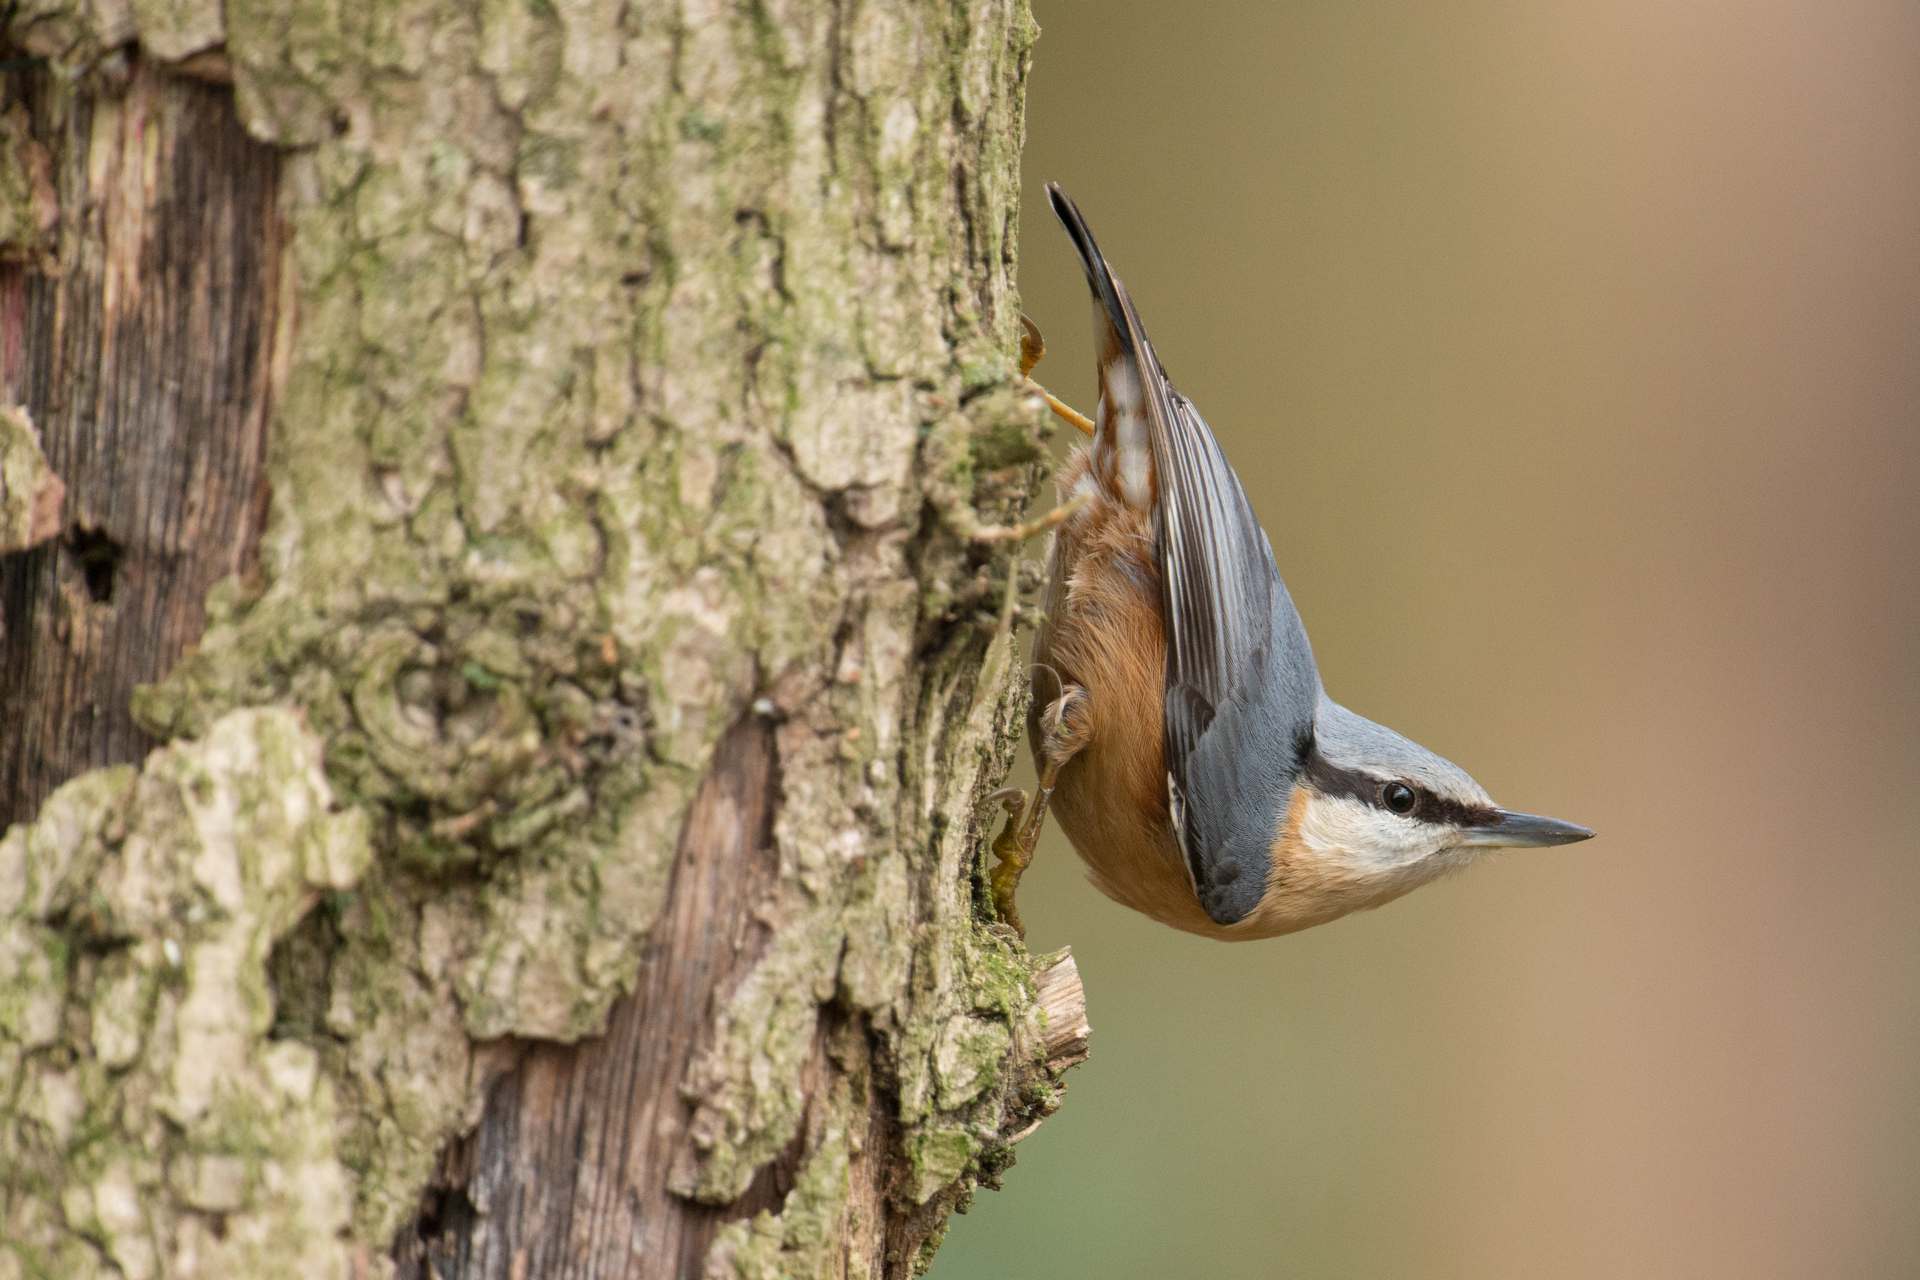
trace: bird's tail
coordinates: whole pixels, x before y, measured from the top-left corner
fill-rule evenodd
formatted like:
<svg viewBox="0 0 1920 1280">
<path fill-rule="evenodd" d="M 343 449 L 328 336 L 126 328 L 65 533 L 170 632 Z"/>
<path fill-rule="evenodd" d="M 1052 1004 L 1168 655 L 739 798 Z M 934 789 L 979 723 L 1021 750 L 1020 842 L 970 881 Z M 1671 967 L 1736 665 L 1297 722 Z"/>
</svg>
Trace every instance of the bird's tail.
<svg viewBox="0 0 1920 1280">
<path fill-rule="evenodd" d="M 1080 259 L 1091 290 L 1105 317 L 1104 328 L 1112 329 L 1117 340 L 1125 342 L 1132 336 L 1131 329 L 1137 322 L 1131 307 L 1078 207 L 1056 182 L 1048 182 L 1046 189 L 1051 208 L 1066 230 Z"/>
<path fill-rule="evenodd" d="M 1155 494 L 1152 418 L 1157 396 L 1163 396 L 1164 375 L 1124 286 L 1114 275 L 1077 206 L 1055 182 L 1046 185 L 1050 205 L 1067 232 L 1081 260 L 1094 300 L 1094 325 L 1101 392 L 1092 451 L 1094 476 L 1113 496 L 1142 511 L 1151 509 Z"/>
</svg>

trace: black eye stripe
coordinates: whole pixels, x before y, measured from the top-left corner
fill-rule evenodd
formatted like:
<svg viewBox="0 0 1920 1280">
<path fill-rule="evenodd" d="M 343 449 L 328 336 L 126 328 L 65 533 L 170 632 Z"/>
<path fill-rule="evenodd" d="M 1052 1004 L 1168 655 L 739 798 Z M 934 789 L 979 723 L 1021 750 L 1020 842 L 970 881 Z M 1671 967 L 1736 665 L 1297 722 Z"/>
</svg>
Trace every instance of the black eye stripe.
<svg viewBox="0 0 1920 1280">
<path fill-rule="evenodd" d="M 1383 811 L 1424 821 L 1465 827 L 1488 824 L 1498 819 L 1498 809 L 1468 806 L 1436 795 L 1412 784 L 1379 778 L 1366 772 L 1337 765 L 1327 760 L 1312 746 L 1304 752 L 1302 776 L 1318 791 L 1325 795 L 1351 798 Z M 1397 809 L 1388 803 L 1387 792 L 1397 785 L 1413 792 L 1414 802 L 1408 809 Z"/>
</svg>

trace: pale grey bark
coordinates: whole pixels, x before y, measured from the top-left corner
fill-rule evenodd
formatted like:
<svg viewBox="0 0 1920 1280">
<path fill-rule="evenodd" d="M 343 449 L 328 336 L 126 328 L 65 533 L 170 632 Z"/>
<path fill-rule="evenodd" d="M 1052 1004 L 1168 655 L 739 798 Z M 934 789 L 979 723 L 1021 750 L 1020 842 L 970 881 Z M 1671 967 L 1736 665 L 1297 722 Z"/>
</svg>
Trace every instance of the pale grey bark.
<svg viewBox="0 0 1920 1280">
<path fill-rule="evenodd" d="M 1037 964 L 988 917 L 978 858 L 1024 698 L 1015 549 L 976 534 L 1019 510 L 1035 482 L 1042 414 L 1019 387 L 1013 241 L 1023 82 L 1034 29 L 1022 2 L 647 4 L 22 3 L 5 36 L 43 62 L 6 79 L 32 109 L 0 134 L 0 171 L 45 177 L 0 217 L 0 398 L 26 404 L 67 487 L 63 528 L 84 511 L 128 558 L 151 553 L 157 630 L 191 651 L 148 672 L 112 643 L 75 653 L 138 691 L 139 735 L 94 737 L 34 704 L 78 771 L 0 841 L 0 1275 L 904 1275 L 925 1262 L 951 1209 L 1057 1101 L 1056 1079 L 1086 1042 L 1071 962 Z M 164 494 L 126 495 L 88 453 L 150 423 L 172 385 L 241 387 L 182 419 L 231 451 L 233 495 L 263 479 L 271 506 L 193 504 L 208 478 L 186 458 Z M 122 161 L 171 154 L 223 111 L 266 147 L 199 155 L 234 170 L 233 208 L 264 211 L 261 269 L 227 274 L 182 194 L 195 170 Z M 138 600 L 77 595 L 51 545 L 10 566 L 51 636 L 109 637 Z M 113 352 L 161 350 L 183 293 L 246 304 L 159 363 L 108 369 Z M 57 358 L 124 389 L 105 419 L 63 398 L 50 316 L 80 335 Z M 144 275 L 162 242 L 192 269 Z"/>
</svg>

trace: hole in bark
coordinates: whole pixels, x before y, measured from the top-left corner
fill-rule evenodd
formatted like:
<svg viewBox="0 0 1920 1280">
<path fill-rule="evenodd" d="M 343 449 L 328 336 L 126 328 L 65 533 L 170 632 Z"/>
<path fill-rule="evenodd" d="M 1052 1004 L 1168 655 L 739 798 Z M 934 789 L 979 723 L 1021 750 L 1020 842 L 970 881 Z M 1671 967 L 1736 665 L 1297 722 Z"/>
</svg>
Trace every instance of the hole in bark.
<svg viewBox="0 0 1920 1280">
<path fill-rule="evenodd" d="M 432 1240 L 444 1234 L 457 1236 L 468 1228 L 477 1216 L 473 1203 L 462 1188 L 434 1185 L 424 1193 L 418 1223 L 418 1233 L 423 1240 Z"/>
<path fill-rule="evenodd" d="M 65 540 L 65 546 L 80 568 L 90 599 L 97 604 L 111 601 L 119 562 L 123 554 L 123 548 L 101 530 L 76 525 L 71 527 Z"/>
<path fill-rule="evenodd" d="M 267 976 L 273 998 L 274 1019 L 269 1030 L 269 1039 L 315 1042 L 333 1035 L 327 1024 L 333 960 L 341 945 L 341 919 L 353 904 L 350 892 L 333 891 L 323 894 L 317 906 L 273 946 L 269 954 Z"/>
</svg>

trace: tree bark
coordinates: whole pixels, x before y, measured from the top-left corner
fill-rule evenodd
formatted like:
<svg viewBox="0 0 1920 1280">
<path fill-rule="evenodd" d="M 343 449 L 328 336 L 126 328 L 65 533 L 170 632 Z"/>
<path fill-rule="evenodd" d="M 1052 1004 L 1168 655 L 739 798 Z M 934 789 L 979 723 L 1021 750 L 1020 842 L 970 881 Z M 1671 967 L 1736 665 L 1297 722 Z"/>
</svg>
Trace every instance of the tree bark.
<svg viewBox="0 0 1920 1280">
<path fill-rule="evenodd" d="M 476 7 L 426 0 L 369 9 L 314 0 L 127 5 L 28 0 L 0 13 L 0 411 L 0 821 L 17 820 L 0 841 L 0 1276 L 895 1276 L 924 1268 L 947 1217 L 1057 1102 L 1059 1074 L 1085 1054 L 1083 1004 L 1070 957 L 1032 958 L 991 916 L 979 860 L 1024 699 L 1016 549 L 983 533 L 1024 506 L 1038 473 L 1043 415 L 1019 386 L 1013 264 L 1022 89 L 1034 27 L 1019 0 L 944 7 L 895 0 Z"/>
</svg>

